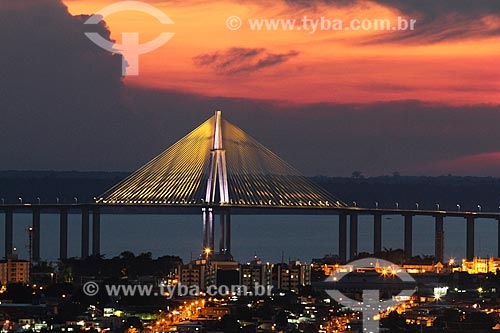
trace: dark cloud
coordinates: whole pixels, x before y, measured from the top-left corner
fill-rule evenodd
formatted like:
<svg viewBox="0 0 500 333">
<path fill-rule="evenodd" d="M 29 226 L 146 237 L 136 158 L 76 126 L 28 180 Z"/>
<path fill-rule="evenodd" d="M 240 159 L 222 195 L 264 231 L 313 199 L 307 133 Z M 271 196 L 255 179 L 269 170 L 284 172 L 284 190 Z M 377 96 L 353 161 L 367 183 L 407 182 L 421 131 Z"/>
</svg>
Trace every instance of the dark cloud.
<svg viewBox="0 0 500 333">
<path fill-rule="evenodd" d="M 97 132 L 105 130 L 112 132 L 119 122 L 117 103 L 120 98 L 122 86 L 121 69 L 121 56 L 113 55 L 94 45 L 84 34 L 84 16 L 71 16 L 64 5 L 60 1 L 50 0 L 24 0 L 22 1 L 3 1 L 0 7 L 0 39 L 2 43 L 2 49 L 0 53 L 0 141 L 2 145 L 2 161 L 16 160 L 29 169 L 31 164 L 35 168 L 44 167 L 37 162 L 51 160 L 55 166 L 59 162 L 64 165 L 68 155 L 72 154 L 75 167 L 84 162 L 93 155 L 84 155 L 85 146 L 95 147 L 101 144 L 102 136 L 98 138 Z M 109 30 L 102 24 L 92 28 L 103 36 L 109 38 Z"/>
<path fill-rule="evenodd" d="M 445 15 L 454 13 L 469 17 L 478 17 L 484 15 L 500 15 L 500 5 L 499 1 L 485 0 L 415 0 L 374 0 L 375 2 L 395 8 L 407 13 L 421 12 L 432 18 L 438 18 Z"/>
<path fill-rule="evenodd" d="M 495 36 L 500 35 L 500 28 L 498 24 L 500 17 L 500 1 L 492 0 L 373 0 L 371 1 L 400 11 L 408 18 L 417 19 L 416 29 L 412 31 L 389 32 L 366 42 L 386 42 L 403 40 L 407 42 L 420 43 L 434 43 L 447 40 Z M 314 6 L 319 3 L 324 3 L 339 7 L 350 7 L 369 2 L 365 0 L 320 0 L 316 1 L 298 0 L 286 0 L 290 5 L 307 6 Z M 492 22 L 485 18 L 489 16 L 493 17 L 498 21 Z"/>
<path fill-rule="evenodd" d="M 298 55 L 299 53 L 293 50 L 286 53 L 270 53 L 264 48 L 244 48 L 235 47 L 225 50 L 212 53 L 199 55 L 192 59 L 197 66 L 206 66 L 214 69 L 217 73 L 224 74 L 230 74 L 254 72 L 269 67 L 281 64 Z"/>
<path fill-rule="evenodd" d="M 497 125 L 500 121 L 500 105 L 454 106 L 408 101 L 367 104 L 338 104 L 292 105 L 276 102 L 184 94 L 174 91 L 128 88 L 126 94 L 132 102 L 127 104 L 131 110 L 148 110 L 141 113 L 142 118 L 133 125 L 144 134 L 128 143 L 126 147 L 112 147 L 109 152 L 109 160 L 122 166 L 122 170 L 130 170 L 137 167 L 168 147 L 210 116 L 214 110 L 221 109 L 225 117 L 306 174 L 343 175 L 349 176 L 353 170 L 360 170 L 367 175 L 391 174 L 394 170 L 406 174 L 413 174 L 430 170 L 435 174 L 447 174 L 455 170 L 439 168 L 443 160 L 452 160 L 465 156 L 488 152 L 500 151 L 500 135 Z M 435 168 L 428 167 L 437 162 L 441 163 Z M 493 175 L 500 176 L 500 170 Z"/>
</svg>

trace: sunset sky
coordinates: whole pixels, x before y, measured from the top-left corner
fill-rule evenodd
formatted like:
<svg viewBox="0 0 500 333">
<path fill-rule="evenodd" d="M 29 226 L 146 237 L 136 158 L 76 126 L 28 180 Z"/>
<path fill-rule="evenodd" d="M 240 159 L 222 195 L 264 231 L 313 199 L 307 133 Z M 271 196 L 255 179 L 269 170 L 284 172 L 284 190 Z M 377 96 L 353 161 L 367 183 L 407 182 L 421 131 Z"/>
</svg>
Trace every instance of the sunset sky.
<svg viewBox="0 0 500 333">
<path fill-rule="evenodd" d="M 499 56 L 500 52 L 500 13 L 477 10 L 477 16 L 471 18 L 467 8 L 454 13 L 452 1 L 444 1 L 451 5 L 437 17 L 431 18 L 440 1 L 422 1 L 410 11 L 386 4 L 392 1 L 350 1 L 350 6 L 338 6 L 342 1 L 323 2 L 319 1 L 277 1 L 269 2 L 257 0 L 241 2 L 188 0 L 184 1 L 149 1 L 169 16 L 176 24 L 164 26 L 149 15 L 135 12 L 117 13 L 106 18 L 113 39 L 120 42 L 122 32 L 140 31 L 142 43 L 154 39 L 162 31 L 175 32 L 175 37 L 163 47 L 141 58 L 141 72 L 139 77 L 125 80 L 127 84 L 170 89 L 213 96 L 237 97 L 278 100 L 296 103 L 362 103 L 411 99 L 457 105 L 499 102 L 500 76 Z M 237 31 L 228 30 L 225 23 L 227 18 L 234 15 L 244 20 L 258 18 L 276 19 L 327 18 L 348 22 L 352 19 L 389 19 L 395 23 L 398 16 L 417 20 L 414 31 L 315 31 L 252 31 L 246 23 Z M 233 60 L 228 52 L 230 48 L 263 49 L 256 57 L 234 59 L 242 62 L 241 66 L 248 66 L 269 55 L 285 55 L 280 61 L 270 66 L 237 72 L 221 71 L 209 66 L 197 65 L 195 58 L 204 55 L 218 54 L 225 61 Z M 109 0 L 65 0 L 71 14 L 92 14 L 117 1 Z M 400 1 L 410 3 L 417 1 Z"/>
<path fill-rule="evenodd" d="M 217 109 L 222 109 L 226 117 L 307 175 L 349 175 L 356 170 L 368 175 L 401 174 L 423 174 L 500 175 L 500 2 L 488 0 L 367 0 L 204 1 L 194 0 L 146 1 L 170 17 L 175 24 L 163 25 L 148 14 L 128 11 L 105 17 L 106 27 L 83 25 L 88 16 L 117 1 L 105 0 L 10 0 L 0 3 L 0 35 L 5 47 L 0 57 L 0 95 L 1 107 L 0 141 L 12 143 L 0 146 L 0 154 L 8 157 L 1 169 L 116 170 L 131 171 L 159 153 L 210 116 Z M 387 19 L 394 23 L 399 17 L 417 20 L 413 31 L 313 31 L 298 30 L 254 31 L 249 26 L 249 19 L 301 19 L 306 16 L 311 19 L 364 20 Z M 173 32 L 175 37 L 158 49 L 139 58 L 140 74 L 136 77 L 121 77 L 120 59 L 90 42 L 83 33 L 96 30 L 104 37 L 108 34 L 119 44 L 125 32 L 139 32 L 141 44 L 153 40 L 162 32 Z M 243 21 L 240 30 L 227 29 L 226 19 L 236 15 Z"/>
</svg>

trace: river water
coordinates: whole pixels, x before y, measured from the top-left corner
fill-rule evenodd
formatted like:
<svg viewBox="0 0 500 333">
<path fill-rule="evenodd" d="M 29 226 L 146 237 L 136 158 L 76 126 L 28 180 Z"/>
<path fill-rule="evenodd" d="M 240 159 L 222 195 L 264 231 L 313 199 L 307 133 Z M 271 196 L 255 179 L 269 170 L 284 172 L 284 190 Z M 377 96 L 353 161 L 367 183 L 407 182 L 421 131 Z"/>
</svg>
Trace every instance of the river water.
<svg viewBox="0 0 500 333">
<path fill-rule="evenodd" d="M 280 262 L 283 252 L 285 260 L 294 259 L 310 262 L 312 258 L 320 258 L 326 254 L 338 254 L 338 216 L 272 215 L 233 215 L 231 219 L 232 223 L 232 252 L 236 260 L 244 262 L 257 255 L 265 261 Z M 178 255 L 185 261 L 196 257 L 201 250 L 202 232 L 201 216 L 187 215 L 111 215 L 102 214 L 101 219 L 101 252 L 108 258 L 127 250 L 137 253 L 144 252 L 152 252 L 154 257 L 164 255 Z M 455 258 L 459 261 L 465 254 L 465 219 L 457 218 L 446 218 L 444 223 L 445 231 L 445 258 Z M 496 220 L 476 219 L 475 246 L 476 255 L 481 257 L 496 256 L 497 250 L 497 224 Z M 418 216 L 414 218 L 413 235 L 413 255 L 434 254 L 434 221 L 432 217 L 422 217 Z M 58 256 L 59 232 L 59 216 L 55 214 L 42 214 L 41 257 L 47 260 L 55 260 Z M 383 219 L 383 248 L 403 248 L 403 217 L 395 216 Z M 31 214 L 15 214 L 14 219 L 14 243 L 21 258 L 28 258 L 28 234 L 25 230 L 31 223 Z M 372 222 L 373 218 L 369 216 L 359 216 L 359 252 L 365 251 L 369 252 L 373 249 Z M 69 214 L 69 256 L 80 256 L 80 234 L 81 224 L 80 215 Z M 0 240 L 4 241 L 4 215 L 0 214 Z M 2 243 L 0 251 L 4 252 Z"/>
</svg>

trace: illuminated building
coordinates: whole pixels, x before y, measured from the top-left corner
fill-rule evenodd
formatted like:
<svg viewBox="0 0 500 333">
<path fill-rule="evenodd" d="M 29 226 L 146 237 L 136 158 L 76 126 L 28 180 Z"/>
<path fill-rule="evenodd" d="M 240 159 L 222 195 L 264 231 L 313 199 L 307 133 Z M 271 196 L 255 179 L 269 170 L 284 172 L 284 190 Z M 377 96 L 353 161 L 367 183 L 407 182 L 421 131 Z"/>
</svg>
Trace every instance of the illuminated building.
<svg viewBox="0 0 500 333">
<path fill-rule="evenodd" d="M 289 264 L 281 263 L 274 265 L 273 270 L 273 283 L 277 289 L 296 291 L 301 287 L 311 284 L 311 266 L 307 264 L 302 264 L 298 261 L 294 262 L 290 262 Z"/>
<path fill-rule="evenodd" d="M 197 260 L 185 265 L 181 265 L 178 270 L 179 272 L 179 280 L 180 284 L 187 286 L 196 286 L 205 291 L 206 285 L 206 277 L 207 273 L 206 260 Z"/>
<path fill-rule="evenodd" d="M 239 263 L 235 261 L 217 260 L 211 260 L 210 262 L 209 269 L 210 275 L 208 276 L 209 280 L 209 284 L 218 286 L 227 285 L 225 286 L 238 285 L 239 283 Z M 216 259 L 217 255 L 213 257 Z"/>
<path fill-rule="evenodd" d="M 498 269 L 500 268 L 500 258 L 490 258 L 486 259 L 474 257 L 472 261 L 468 261 L 465 259 L 462 260 L 462 271 L 471 274 L 481 274 L 492 273 L 496 274 Z"/>
<path fill-rule="evenodd" d="M 212 319 L 216 319 L 224 317 L 226 315 L 230 315 L 230 308 L 226 306 L 212 306 L 208 307 L 203 307 L 201 310 L 201 314 L 206 318 Z"/>
<path fill-rule="evenodd" d="M 209 259 L 202 259 L 196 260 L 186 265 L 181 265 L 179 268 L 179 280 L 180 284 L 188 286 L 196 286 L 205 291 L 207 287 L 211 285 L 239 285 L 239 266 L 238 262 L 234 261 L 217 260 L 216 255 Z"/>
<path fill-rule="evenodd" d="M 437 264 L 405 264 L 401 267 L 404 269 L 409 273 L 412 274 L 436 273 L 440 273 L 443 271 L 444 267 L 443 263 L 438 262 Z"/>
<path fill-rule="evenodd" d="M 15 283 L 25 283 L 29 282 L 30 272 L 30 265 L 29 261 L 19 259 L 17 254 L 10 254 L 7 256 L 7 260 L 0 261 L 0 281 L 2 284 Z"/>
<path fill-rule="evenodd" d="M 260 285 L 267 286 L 272 284 L 272 267 L 274 266 L 269 263 L 263 264 L 260 259 L 254 258 L 255 259 L 246 264 L 242 264 L 240 267 L 240 284 L 252 288 L 256 285 Z"/>
</svg>

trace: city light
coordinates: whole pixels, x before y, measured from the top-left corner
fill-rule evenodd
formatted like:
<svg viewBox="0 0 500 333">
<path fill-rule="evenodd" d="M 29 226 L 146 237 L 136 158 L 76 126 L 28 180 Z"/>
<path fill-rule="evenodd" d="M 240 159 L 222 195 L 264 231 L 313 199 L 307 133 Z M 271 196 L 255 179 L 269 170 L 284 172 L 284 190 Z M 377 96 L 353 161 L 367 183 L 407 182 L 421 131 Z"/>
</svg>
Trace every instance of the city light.
<svg viewBox="0 0 500 333">
<path fill-rule="evenodd" d="M 211 332 L 309 332 L 328 333 L 401 331 L 426 333 L 450 330 L 474 332 L 500 331 L 500 169 L 499 92 L 500 20 L 499 1 L 476 0 L 473 6 L 461 1 L 395 1 L 373 0 L 337 1 L 215 1 L 209 5 L 201 1 L 29 0 L 0 5 L 0 28 L 9 35 L 2 40 L 0 95 L 3 170 L 0 174 L 0 216 L 3 257 L 0 261 L 0 332 L 192 333 Z M 137 73 L 136 55 L 150 52 L 144 73 L 132 80 L 123 76 Z M 177 35 L 173 43 L 160 48 L 154 35 Z M 103 50 L 87 43 L 91 34 Z M 128 174 L 111 170 L 128 170 L 140 166 Z"/>
</svg>

